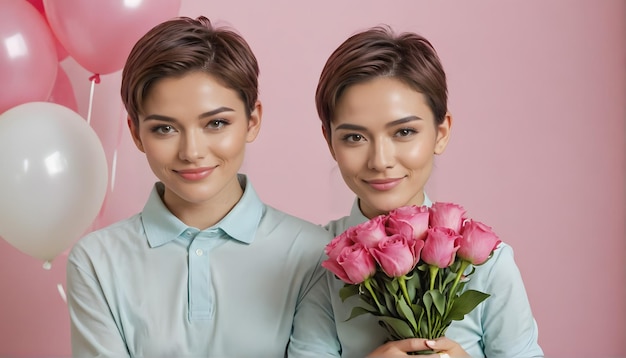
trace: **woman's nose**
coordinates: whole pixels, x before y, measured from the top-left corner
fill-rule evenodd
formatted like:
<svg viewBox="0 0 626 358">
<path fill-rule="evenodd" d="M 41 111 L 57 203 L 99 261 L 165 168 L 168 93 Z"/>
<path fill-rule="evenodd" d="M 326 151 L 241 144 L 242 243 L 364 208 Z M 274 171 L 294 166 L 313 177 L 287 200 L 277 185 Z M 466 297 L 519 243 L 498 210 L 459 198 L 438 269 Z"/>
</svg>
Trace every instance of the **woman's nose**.
<svg viewBox="0 0 626 358">
<path fill-rule="evenodd" d="M 368 162 L 368 168 L 378 171 L 383 171 L 387 169 L 392 168 L 395 164 L 395 149 L 392 143 L 387 139 L 381 139 L 373 142 L 369 155 Z"/>
<path fill-rule="evenodd" d="M 197 133 L 197 131 L 190 132 L 183 133 L 180 144 L 179 157 L 183 161 L 193 162 L 204 157 L 206 154 L 206 150 L 207 146 L 204 139 L 203 135 L 201 133 Z"/>
</svg>

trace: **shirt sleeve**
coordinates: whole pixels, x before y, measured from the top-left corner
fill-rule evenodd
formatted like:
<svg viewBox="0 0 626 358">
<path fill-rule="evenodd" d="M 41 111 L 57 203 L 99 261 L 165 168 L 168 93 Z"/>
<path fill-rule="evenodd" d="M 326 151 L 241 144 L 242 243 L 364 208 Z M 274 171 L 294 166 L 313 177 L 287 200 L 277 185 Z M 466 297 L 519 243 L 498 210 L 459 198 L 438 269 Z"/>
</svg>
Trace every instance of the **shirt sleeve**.
<svg viewBox="0 0 626 358">
<path fill-rule="evenodd" d="M 94 273 L 88 268 L 92 267 L 85 252 L 75 248 L 71 253 L 68 260 L 66 272 L 67 284 L 67 300 L 70 316 L 72 355 L 76 357 L 129 357 L 129 353 L 122 335 L 116 324 L 102 289 Z"/>
<path fill-rule="evenodd" d="M 338 340 L 329 291 L 329 287 L 326 277 L 325 270 L 321 265 L 321 261 L 326 257 L 322 254 L 313 272 L 312 279 L 301 300 L 297 306 L 294 317 L 291 337 L 287 352 L 287 356 L 291 358 L 298 357 L 309 357 L 313 358 L 326 357 L 340 357 L 340 345 Z"/>
<path fill-rule="evenodd" d="M 482 316 L 484 334 L 485 356 L 492 358 L 520 358 L 543 357 L 543 352 L 538 343 L 538 330 L 536 322 L 532 314 L 531 308 L 520 272 L 514 260 L 512 247 L 504 245 L 499 248 L 498 256 L 488 276 L 485 291 L 493 294 L 484 302 L 483 318 Z"/>
</svg>

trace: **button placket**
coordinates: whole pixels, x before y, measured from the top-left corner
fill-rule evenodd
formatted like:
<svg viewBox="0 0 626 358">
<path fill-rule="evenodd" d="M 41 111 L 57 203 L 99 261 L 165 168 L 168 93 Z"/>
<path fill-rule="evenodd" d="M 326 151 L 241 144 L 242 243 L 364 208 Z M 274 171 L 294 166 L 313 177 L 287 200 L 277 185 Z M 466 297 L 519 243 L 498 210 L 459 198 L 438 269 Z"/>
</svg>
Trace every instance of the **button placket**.
<svg viewBox="0 0 626 358">
<path fill-rule="evenodd" d="M 219 235 L 219 230 L 210 230 L 197 233 L 190 243 L 188 259 L 189 271 L 189 320 L 204 320 L 209 319 L 213 316 L 214 302 L 213 291 L 211 277 L 209 255 L 212 244 Z"/>
</svg>

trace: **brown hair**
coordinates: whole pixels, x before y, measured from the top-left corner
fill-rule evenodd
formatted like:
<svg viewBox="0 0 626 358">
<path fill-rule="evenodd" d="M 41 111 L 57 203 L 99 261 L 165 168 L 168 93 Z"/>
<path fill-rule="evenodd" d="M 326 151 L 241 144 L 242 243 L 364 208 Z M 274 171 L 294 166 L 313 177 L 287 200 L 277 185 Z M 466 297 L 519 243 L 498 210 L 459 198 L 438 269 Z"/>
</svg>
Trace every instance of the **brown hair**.
<svg viewBox="0 0 626 358">
<path fill-rule="evenodd" d="M 193 71 L 201 71 L 212 75 L 225 86 L 236 91 L 245 105 L 248 117 L 254 107 L 258 97 L 258 80 L 259 70 L 257 60 L 246 41 L 237 33 L 225 27 L 215 28 L 207 17 L 201 16 L 196 19 L 180 17 L 161 23 L 150 30 L 135 44 L 129 55 L 122 73 L 121 90 L 121 97 L 131 120 L 138 126 L 138 116 L 143 110 L 144 100 L 155 83 L 162 78 L 180 76 Z"/>
<path fill-rule="evenodd" d="M 351 36 L 334 51 L 328 59 L 321 73 L 315 97 L 318 114 L 326 131 L 329 143 L 331 133 L 330 124 L 334 117 L 336 106 L 345 90 L 352 85 L 364 82 L 377 77 L 385 76 L 397 78 L 425 96 L 428 104 L 434 115 L 436 124 L 442 124 L 447 111 L 447 91 L 446 76 L 437 53 L 429 41 L 423 37 L 414 33 L 402 33 L 396 36 L 389 26 L 377 26 Z"/>
</svg>

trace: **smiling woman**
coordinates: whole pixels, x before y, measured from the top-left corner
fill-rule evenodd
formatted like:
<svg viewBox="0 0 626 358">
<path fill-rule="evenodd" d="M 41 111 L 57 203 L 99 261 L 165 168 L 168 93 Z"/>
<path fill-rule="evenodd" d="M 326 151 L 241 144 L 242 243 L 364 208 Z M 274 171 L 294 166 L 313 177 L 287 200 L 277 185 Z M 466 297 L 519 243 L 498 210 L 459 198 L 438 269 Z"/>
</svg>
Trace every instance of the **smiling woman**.
<svg viewBox="0 0 626 358">
<path fill-rule="evenodd" d="M 196 19 L 180 18 L 165 22 L 150 30 L 133 48 L 123 71 L 121 93 L 128 112 L 129 128 L 136 147 L 144 153 L 153 172 L 158 179 L 143 210 L 133 217 L 87 235 L 73 247 L 67 263 L 68 302 L 71 320 L 73 356 L 137 356 L 141 357 L 206 356 L 283 356 L 287 351 L 294 355 L 317 357 L 327 354 L 326 345 L 315 351 L 306 347 L 310 334 L 293 328 L 303 326 L 302 313 L 321 308 L 308 294 L 311 287 L 324 276 L 320 264 L 324 246 L 330 235 L 320 227 L 281 212 L 261 202 L 247 177 L 239 173 L 247 144 L 256 138 L 261 125 L 262 107 L 257 97 L 258 64 L 246 42 L 232 30 L 213 27 L 207 18 Z"/>
<path fill-rule="evenodd" d="M 435 156 L 443 153 L 449 141 L 453 118 L 447 108 L 447 86 L 445 73 L 436 50 L 427 39 L 413 32 L 397 33 L 387 26 L 379 26 L 357 33 L 346 40 L 331 54 L 322 70 L 316 93 L 316 103 L 325 139 L 347 185 L 356 195 L 350 215 L 329 222 L 326 227 L 335 236 L 354 230 L 355 226 L 397 209 L 432 205 L 424 190 L 431 173 Z M 416 351 L 433 350 L 442 356 L 465 357 L 543 357 L 543 352 L 538 343 L 538 332 L 520 273 L 513 258 L 512 248 L 503 243 L 495 249 L 491 260 L 477 268 L 465 288 L 493 295 L 461 320 L 452 322 L 445 335 L 434 340 L 415 338 L 386 342 L 387 333 L 374 315 L 355 316 L 353 309 L 359 305 L 357 295 L 347 298 L 341 294 L 344 283 L 330 271 L 314 290 L 326 291 L 333 307 L 332 316 L 326 318 L 335 324 L 344 357 L 363 357 L 371 353 L 371 357 L 404 356 Z"/>
<path fill-rule="evenodd" d="M 143 106 L 143 113 L 139 114 L 138 127 L 130 120 L 130 129 L 137 147 L 144 153 L 152 170 L 164 186 L 164 199 L 170 211 L 180 219 L 195 227 L 204 228 L 212 226 L 237 203 L 243 192 L 236 175 L 243 162 L 246 143 L 252 142 L 257 136 L 261 123 L 261 103 L 257 100 L 248 117 L 245 105 L 235 91 L 222 85 L 211 75 L 201 71 L 194 71 L 181 77 L 165 78 L 155 83 Z M 200 215 L 185 210 L 190 203 L 212 209 Z"/>
<path fill-rule="evenodd" d="M 344 180 L 350 189 L 360 195 L 361 209 L 368 218 L 385 213 L 398 207 L 415 203 L 420 204 L 425 200 L 423 190 L 432 170 L 435 155 L 443 152 L 448 142 L 451 123 L 451 114 L 446 114 L 439 125 L 435 125 L 434 115 L 427 103 L 425 96 L 400 80 L 390 77 L 380 77 L 348 87 L 342 96 L 331 126 L 329 147 L 333 156 L 338 163 Z"/>
</svg>

